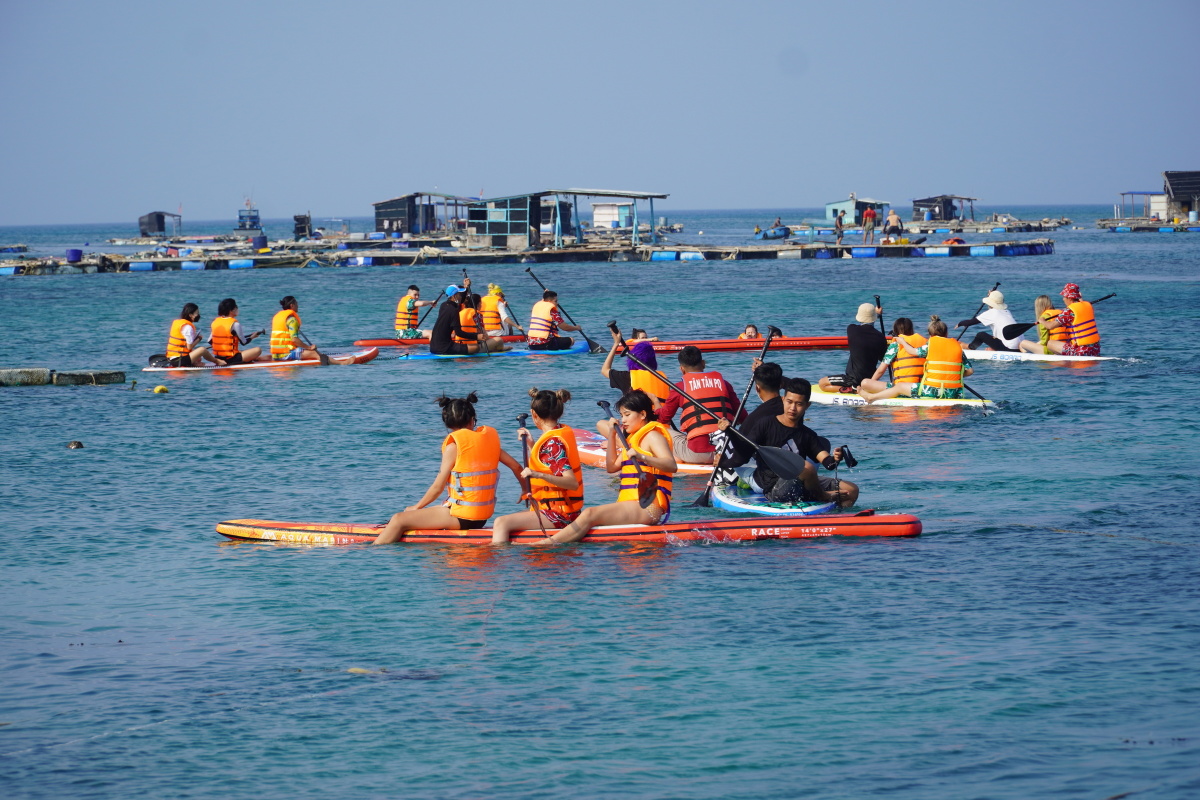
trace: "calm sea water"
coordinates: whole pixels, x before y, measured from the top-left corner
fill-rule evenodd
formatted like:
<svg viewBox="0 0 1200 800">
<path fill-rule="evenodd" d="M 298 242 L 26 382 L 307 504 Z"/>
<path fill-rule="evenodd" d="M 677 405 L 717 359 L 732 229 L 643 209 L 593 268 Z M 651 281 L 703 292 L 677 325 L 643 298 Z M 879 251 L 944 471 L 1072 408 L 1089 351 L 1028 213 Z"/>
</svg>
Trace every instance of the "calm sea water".
<svg viewBox="0 0 1200 800">
<path fill-rule="evenodd" d="M 510 438 L 528 386 L 572 389 L 567 422 L 589 426 L 606 391 L 598 357 L 407 363 L 385 357 L 358 367 L 160 377 L 138 372 L 185 301 L 200 303 L 207 326 L 221 297 L 235 296 L 250 327 L 267 325 L 281 295 L 296 294 L 309 336 L 330 346 L 388 332 L 396 298 L 411 281 L 431 292 L 462 276 L 457 267 L 364 268 L 0 278 L 0 366 L 126 368 L 137 386 L 0 389 L 5 613 L 0 621 L 0 784 L 6 797 L 292 797 L 1099 798 L 1190 798 L 1200 794 L 1198 527 L 1195 316 L 1200 235 L 1114 235 L 1090 228 L 1106 207 L 1002 209 L 1030 218 L 1066 214 L 1088 229 L 1059 231 L 1056 255 L 1033 258 L 544 265 L 534 270 L 595 338 L 609 318 L 671 337 L 732 335 L 750 320 L 795 334 L 840 334 L 859 303 L 882 294 L 886 316 L 967 318 L 997 280 L 1020 320 L 1031 318 L 1033 298 L 1078 281 L 1089 298 L 1118 292 L 1097 309 L 1106 353 L 1126 359 L 1085 366 L 980 363 L 971 385 L 999 404 L 995 414 L 813 407 L 809 424 L 860 457 L 861 507 L 917 513 L 926 525 L 922 538 L 649 547 L 580 545 L 544 550 L 424 546 L 308 548 L 222 542 L 212 526 L 231 517 L 378 522 L 419 498 L 435 473 L 442 428 L 433 397 L 478 391 L 480 418 Z M 670 213 L 688 229 L 676 239 L 736 243 L 778 211 Z M 0 229 L 0 237 L 51 252 L 131 232 L 132 225 Z M 500 283 L 523 310 L 541 291 L 519 265 L 478 268 L 472 278 Z M 813 377 L 841 370 L 845 353 L 779 353 L 786 374 Z M 741 388 L 751 353 L 709 359 Z M 612 482 L 590 469 L 585 481 L 589 502 L 610 501 Z M 679 480 L 677 518 L 716 513 L 685 508 L 703 484 Z M 514 484 L 502 488 L 502 509 L 517 508 Z"/>
</svg>

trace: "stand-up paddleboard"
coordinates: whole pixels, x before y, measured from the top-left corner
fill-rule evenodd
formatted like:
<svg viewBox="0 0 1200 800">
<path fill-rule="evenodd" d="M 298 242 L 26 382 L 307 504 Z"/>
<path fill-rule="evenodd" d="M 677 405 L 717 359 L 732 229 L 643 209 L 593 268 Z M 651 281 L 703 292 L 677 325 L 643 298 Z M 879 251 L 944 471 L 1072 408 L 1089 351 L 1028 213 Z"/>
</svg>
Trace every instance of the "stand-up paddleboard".
<svg viewBox="0 0 1200 800">
<path fill-rule="evenodd" d="M 964 348 L 963 352 L 970 360 L 983 360 L 1008 362 L 1015 361 L 1046 362 L 1085 362 L 1109 360 L 1118 360 L 1118 357 L 1104 356 L 1073 356 L 1054 354 L 1037 354 L 1022 352 L 1012 352 L 988 350 L 972 350 Z"/>
<path fill-rule="evenodd" d="M 427 338 L 401 339 L 395 338 L 360 339 L 354 342 L 355 347 L 399 347 L 428 346 L 431 341 Z M 508 343 L 514 343 L 527 341 L 524 335 L 505 335 L 499 338 Z"/>
<path fill-rule="evenodd" d="M 284 368 L 321 365 L 319 358 L 287 361 L 260 360 L 235 365 L 221 366 L 207 364 L 197 367 L 166 367 L 150 366 L 143 368 L 142 372 L 193 372 L 263 368 Z M 329 351 L 325 353 L 329 358 L 330 365 L 342 365 L 367 363 L 378 356 L 378 347 L 349 351 Z"/>
<path fill-rule="evenodd" d="M 406 353 L 397 357 L 401 360 L 436 360 L 527 356 L 556 356 L 588 353 L 590 348 L 586 341 L 581 341 L 564 350 L 531 350 L 524 348 L 498 352 L 485 353 L 481 352 L 467 355 L 440 355 L 427 352 L 419 353 Z"/>
<path fill-rule="evenodd" d="M 575 428 L 571 428 L 575 435 L 581 464 L 594 467 L 605 468 L 607 443 L 605 438 L 596 432 Z M 706 476 L 712 472 L 712 464 L 687 464 L 677 462 L 677 474 L 697 474 Z"/>
<path fill-rule="evenodd" d="M 734 339 L 706 339 L 651 342 L 655 352 L 676 352 L 690 345 L 698 347 L 703 353 L 742 351 L 759 351 L 762 347 L 764 339 Z M 774 337 L 771 342 L 770 350 L 835 350 L 848 348 L 848 340 L 846 336 L 813 336 L 809 337 Z"/>
<path fill-rule="evenodd" d="M 884 407 L 908 407 L 931 408 L 959 406 L 992 407 L 994 403 L 973 398 L 953 399 L 907 398 L 898 397 L 881 400 L 868 404 L 866 400 L 857 394 L 849 394 L 826 392 L 814 384 L 812 387 L 811 402 L 826 405 Z"/>
<path fill-rule="evenodd" d="M 777 503 L 770 501 L 761 493 L 732 484 L 722 484 L 713 486 L 710 497 L 713 507 L 733 512 L 775 516 L 805 516 L 825 513 L 834 509 L 836 502 L 802 502 L 794 504 Z"/>
<path fill-rule="evenodd" d="M 770 539 L 805 539 L 838 536 L 907 537 L 919 536 L 923 526 L 917 517 L 907 514 L 877 514 L 870 510 L 854 514 L 695 520 L 654 526 L 637 525 L 601 526 L 591 530 L 582 542 L 636 542 L 669 543 L 693 541 L 724 542 Z M 345 545 L 371 543 L 385 527 L 381 524 L 317 523 L 240 519 L 217 523 L 215 531 L 230 539 L 313 545 Z M 419 530 L 406 532 L 400 543 L 435 543 L 490 544 L 492 530 L 485 528 L 473 530 Z M 536 530 L 512 533 L 511 542 L 525 544 L 545 539 L 545 534 Z"/>
</svg>

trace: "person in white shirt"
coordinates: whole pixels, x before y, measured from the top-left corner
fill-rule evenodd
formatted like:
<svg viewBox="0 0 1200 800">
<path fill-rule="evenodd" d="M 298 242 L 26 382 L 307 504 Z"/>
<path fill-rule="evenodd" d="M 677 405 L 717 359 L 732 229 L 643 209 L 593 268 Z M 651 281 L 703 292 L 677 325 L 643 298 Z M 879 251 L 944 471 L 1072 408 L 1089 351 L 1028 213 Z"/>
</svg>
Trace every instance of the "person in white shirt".
<svg viewBox="0 0 1200 800">
<path fill-rule="evenodd" d="M 966 349 L 987 349 L 1012 352 L 1018 352 L 1021 336 L 1005 339 L 1002 334 L 1004 327 L 1015 324 L 1016 320 L 1008 309 L 1002 292 L 994 290 L 980 302 L 989 307 L 971 319 L 959 322 L 955 328 L 965 328 L 977 324 L 988 325 L 992 332 L 981 332 L 976 334 Z"/>
</svg>

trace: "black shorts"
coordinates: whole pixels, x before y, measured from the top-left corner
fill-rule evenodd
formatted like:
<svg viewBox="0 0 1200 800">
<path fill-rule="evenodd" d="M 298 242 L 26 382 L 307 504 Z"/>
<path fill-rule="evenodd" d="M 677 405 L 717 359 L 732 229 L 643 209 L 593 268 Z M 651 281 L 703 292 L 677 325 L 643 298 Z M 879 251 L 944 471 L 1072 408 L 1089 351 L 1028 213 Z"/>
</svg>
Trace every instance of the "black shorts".
<svg viewBox="0 0 1200 800">
<path fill-rule="evenodd" d="M 168 360 L 168 366 L 173 367 L 190 367 L 194 366 L 190 357 L 190 355 L 182 355 Z"/>
<path fill-rule="evenodd" d="M 226 365 L 236 365 L 245 363 L 241 352 L 240 351 L 230 356 L 215 356 L 224 361 L 225 361 Z"/>
<path fill-rule="evenodd" d="M 572 339 L 569 337 L 555 337 L 549 338 L 546 342 L 537 344 L 529 344 L 529 350 L 565 350 L 572 346 Z"/>
<path fill-rule="evenodd" d="M 431 346 L 431 353 L 438 355 L 465 355 L 469 354 L 468 345 L 461 343 L 452 342 L 435 351 Z"/>
<path fill-rule="evenodd" d="M 472 520 L 454 517 L 458 523 L 460 530 L 474 530 L 483 528 L 487 524 L 487 520 Z"/>
</svg>

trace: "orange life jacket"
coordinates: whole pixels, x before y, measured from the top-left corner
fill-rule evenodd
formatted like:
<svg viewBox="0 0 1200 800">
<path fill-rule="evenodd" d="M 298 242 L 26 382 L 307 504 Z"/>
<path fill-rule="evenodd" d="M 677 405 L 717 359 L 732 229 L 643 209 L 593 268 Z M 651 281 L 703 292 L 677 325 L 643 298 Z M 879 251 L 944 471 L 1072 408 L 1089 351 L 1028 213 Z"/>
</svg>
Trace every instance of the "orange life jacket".
<svg viewBox="0 0 1200 800">
<path fill-rule="evenodd" d="M 529 338 L 540 339 L 547 339 L 557 335 L 557 325 L 553 322 L 552 313 L 555 305 L 547 300 L 537 301 L 532 309 L 531 320 L 527 331 Z"/>
<path fill-rule="evenodd" d="M 962 388 L 963 352 L 961 344 L 956 340 L 940 336 L 932 336 L 928 342 L 928 350 L 924 368 L 924 373 L 921 383 L 928 386 L 944 389 Z"/>
<path fill-rule="evenodd" d="M 301 323 L 299 315 L 291 309 L 284 309 L 275 314 L 272 320 L 271 343 L 271 353 L 273 357 L 287 356 L 296 346 L 293 335 L 287 326 L 289 317 L 295 317 L 298 331 Z"/>
<path fill-rule="evenodd" d="M 671 389 L 669 381 L 658 371 L 653 372 L 642 369 L 632 369 L 630 373 L 630 384 L 631 390 L 642 390 L 652 397 L 663 401 L 669 396 Z"/>
<path fill-rule="evenodd" d="M 396 310 L 394 325 L 396 330 L 400 330 L 415 329 L 418 323 L 418 314 L 415 305 L 410 308 L 409 303 L 415 299 L 406 295 L 399 300 Z"/>
<path fill-rule="evenodd" d="M 736 337 L 740 340 L 760 340 L 763 338 L 761 334 L 759 334 L 752 336 L 747 334 L 744 332 L 740 334 Z"/>
<path fill-rule="evenodd" d="M 893 382 L 919 383 L 924 373 L 926 359 L 911 354 L 897 343 L 898 351 L 892 365 Z M 909 335 L 901 335 L 897 337 L 905 341 L 914 348 L 918 349 L 928 341 L 922 336 L 916 333 Z"/>
<path fill-rule="evenodd" d="M 1092 304 L 1081 300 L 1068 304 L 1068 309 L 1072 311 L 1074 318 L 1073 324 L 1067 328 L 1067 334 L 1072 345 L 1081 346 L 1096 344 L 1100 342 L 1100 337 L 1094 316 Z"/>
<path fill-rule="evenodd" d="M 642 464 L 640 465 L 643 473 L 654 476 L 657 483 L 654 504 L 667 513 L 670 508 L 673 474 Z M 622 462 L 620 473 L 620 488 L 617 501 L 639 501 L 637 469 L 632 459 Z M 647 422 L 642 428 L 628 436 L 630 448 L 637 453 L 647 456 L 654 456 L 648 448 L 642 447 L 641 443 L 650 432 L 658 431 L 670 445 L 670 431 L 659 422 Z"/>
<path fill-rule="evenodd" d="M 965 240 L 961 238 L 957 237 L 950 237 L 942 242 L 943 245 L 961 245 L 965 244 Z"/>
<path fill-rule="evenodd" d="M 464 335 L 460 336 L 457 332 L 452 332 L 452 341 L 459 343 L 465 343 L 478 342 L 477 335 L 479 333 L 476 321 L 476 310 L 469 307 L 465 307 L 459 312 L 460 326 Z"/>
<path fill-rule="evenodd" d="M 235 333 L 231 330 L 236 318 L 222 316 L 216 318 L 212 323 L 210 339 L 213 353 L 221 359 L 231 357 L 239 352 L 240 341 Z"/>
<path fill-rule="evenodd" d="M 483 319 L 484 327 L 485 331 L 489 331 L 502 330 L 503 325 L 503 321 L 499 312 L 499 305 L 504 301 L 497 295 L 489 295 L 481 297 L 480 309 Z"/>
<path fill-rule="evenodd" d="M 529 465 L 535 472 L 551 473 L 551 467 L 541 460 L 540 454 L 544 446 L 551 441 L 559 442 L 568 461 L 568 465 L 577 482 L 577 488 L 573 490 L 564 489 L 536 476 L 530 477 L 530 484 L 533 496 L 544 509 L 548 509 L 570 520 L 582 510 L 584 501 L 583 494 L 583 479 L 575 436 L 572 428 L 561 426 L 544 433 L 540 436 L 530 452 Z"/>
<path fill-rule="evenodd" d="M 1065 326 L 1061 326 L 1048 331 L 1043 328 L 1040 329 L 1039 336 L 1039 341 L 1044 345 L 1049 341 L 1066 341 L 1070 338 L 1068 330 Z M 1061 310 L 1051 308 L 1042 313 L 1040 320 L 1044 321 L 1048 321 L 1052 320 L 1061 314 Z"/>
<path fill-rule="evenodd" d="M 185 329 L 190 326 L 195 330 L 195 326 L 192 321 L 181 318 L 173 320 L 169 334 L 166 355 L 169 358 L 174 358 L 190 354 L 191 350 L 183 333 Z"/>
<path fill-rule="evenodd" d="M 492 427 L 480 426 L 473 430 L 467 429 L 453 430 L 442 443 L 443 450 L 453 441 L 457 447 L 457 454 L 450 477 L 449 492 L 451 501 L 450 512 L 455 517 L 471 520 L 487 520 L 494 511 L 501 447 L 498 433 Z"/>
<path fill-rule="evenodd" d="M 683 378 L 683 387 L 686 392 L 697 400 L 706 408 L 720 418 L 732 420 L 736 408 L 731 405 L 725 391 L 723 378 L 718 371 L 684 373 Z M 680 422 L 680 427 L 689 439 L 705 436 L 718 429 L 717 420 L 702 411 L 689 401 L 684 401 Z"/>
</svg>

